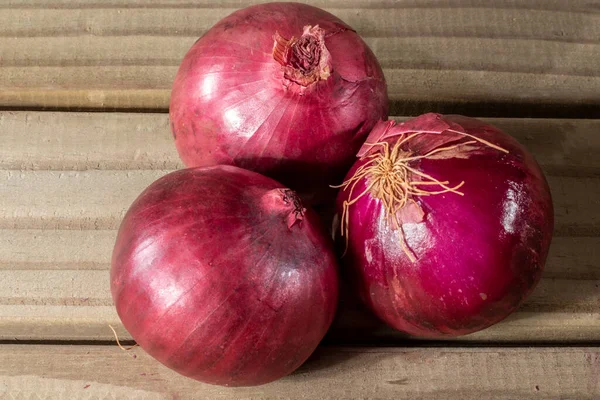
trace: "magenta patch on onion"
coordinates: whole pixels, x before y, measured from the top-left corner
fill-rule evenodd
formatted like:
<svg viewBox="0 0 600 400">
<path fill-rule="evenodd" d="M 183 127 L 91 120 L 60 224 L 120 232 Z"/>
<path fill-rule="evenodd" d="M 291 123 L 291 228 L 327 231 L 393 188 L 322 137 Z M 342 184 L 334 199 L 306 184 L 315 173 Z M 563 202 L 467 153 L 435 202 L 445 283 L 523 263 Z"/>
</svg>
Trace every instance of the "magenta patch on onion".
<svg viewBox="0 0 600 400">
<path fill-rule="evenodd" d="M 181 170 L 168 174 L 150 185 L 132 204 L 121 224 L 112 258 L 111 289 L 116 308 L 125 328 L 145 351 L 167 366 L 186 376 L 208 383 L 231 386 L 256 385 L 269 382 L 291 373 L 307 359 L 324 336 L 333 319 L 338 299 L 338 270 L 332 242 L 314 212 L 303 206 L 296 194 L 270 178 L 231 165 Z"/>
<path fill-rule="evenodd" d="M 341 230 L 339 240 L 345 251 L 343 262 L 364 302 L 384 321 L 398 330 L 420 337 L 438 337 L 462 335 L 483 329 L 505 318 L 523 302 L 539 281 L 547 256 L 553 229 L 553 210 L 551 196 L 545 177 L 531 154 L 512 137 L 481 121 L 467 117 L 425 114 L 403 123 L 380 122 L 373 130 L 358 154 L 359 159 L 349 171 L 338 195 L 337 206 Z"/>
<path fill-rule="evenodd" d="M 319 200 L 330 193 L 329 185 L 343 177 L 354 161 L 354 156 L 377 121 L 387 118 L 388 104 L 386 85 L 382 70 L 373 53 L 353 29 L 335 16 L 318 8 L 298 3 L 270 3 L 253 6 L 237 11 L 220 21 L 200 38 L 186 54 L 175 78 L 170 105 L 171 126 L 180 157 L 188 167 L 222 164 L 234 165 L 267 175 L 300 192 L 304 197 Z"/>
</svg>

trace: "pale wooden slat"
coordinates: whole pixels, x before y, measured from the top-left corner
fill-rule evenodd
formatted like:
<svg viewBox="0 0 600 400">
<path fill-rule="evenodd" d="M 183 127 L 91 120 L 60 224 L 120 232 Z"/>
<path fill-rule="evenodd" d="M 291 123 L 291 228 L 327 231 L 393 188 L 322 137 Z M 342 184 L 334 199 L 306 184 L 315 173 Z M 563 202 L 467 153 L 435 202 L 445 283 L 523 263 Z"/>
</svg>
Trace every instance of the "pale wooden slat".
<svg viewBox="0 0 600 400">
<path fill-rule="evenodd" d="M 553 198 L 555 223 L 555 233 L 561 235 L 587 236 L 585 235 L 595 236 L 600 235 L 600 197 L 597 196 L 600 192 L 600 179 L 596 178 L 576 178 L 554 177 L 547 177 L 547 178 Z"/>
<path fill-rule="evenodd" d="M 502 343 L 507 344 L 516 343 L 568 343 L 572 344 L 580 342 L 588 343 L 592 342 L 596 343 L 600 335 L 600 326 L 597 313 L 575 312 L 537 312 L 517 311 L 500 323 L 482 331 L 469 335 L 465 340 L 459 337 L 451 340 L 459 342 L 466 341 L 477 343 Z M 399 341 L 392 339 L 400 336 L 395 332 L 391 332 L 388 328 L 382 327 L 390 336 L 390 340 Z M 578 282 L 571 282 L 568 291 L 576 291 Z M 593 293 L 597 296 L 597 286 Z"/>
<path fill-rule="evenodd" d="M 109 271 L 3 271 L 2 276 L 6 283 L 0 292 L 0 339 L 51 339 L 72 340 L 109 339 L 112 334 L 107 328 L 109 324 L 119 327 L 122 338 L 130 338 L 121 325 L 112 306 L 109 285 Z M 460 341 L 566 341 L 571 342 L 597 340 L 600 333 L 600 315 L 596 307 L 600 299 L 599 280 L 577 280 L 544 278 L 523 307 L 506 320 L 486 330 L 470 335 L 454 339 Z M 369 313 L 342 306 L 336 322 L 329 335 L 339 344 L 356 341 L 374 343 L 379 339 L 397 342 L 405 337 L 377 321 Z"/>
<path fill-rule="evenodd" d="M 108 325 L 115 327 L 120 339 L 132 339 L 123 327 L 113 306 L 38 306 L 14 305 L 12 306 L 0 306 L 0 340 L 112 340 L 114 336 Z M 502 322 L 483 331 L 457 338 L 444 340 L 465 343 L 568 343 L 572 344 L 597 342 L 600 332 L 599 316 L 595 313 L 575 313 L 571 312 L 537 313 L 517 311 Z M 370 313 L 342 308 L 338 320 L 332 327 L 325 339 L 326 343 L 376 345 L 386 344 L 404 346 L 408 343 L 405 336 L 379 322 Z"/>
<path fill-rule="evenodd" d="M 338 1 L 307 2 L 320 6 L 346 22 L 364 37 L 417 37 L 422 36 L 530 39 L 570 42 L 598 42 L 598 22 L 597 1 L 578 2 L 587 9 L 554 5 L 545 8 L 538 2 L 530 0 L 500 4 L 494 3 L 456 1 L 451 3 L 444 1 L 426 3 L 417 1 L 410 2 L 378 2 L 385 7 L 372 7 L 370 2 L 360 1 L 350 2 Z M 42 6 L 37 8 L 13 8 L 5 6 L 0 8 L 0 36 L 39 37 L 66 37 L 74 35 L 119 36 L 149 35 L 156 36 L 191 36 L 198 37 L 222 18 L 254 1 L 238 1 L 234 3 L 204 3 L 188 2 L 186 7 L 166 7 L 149 2 L 143 7 L 131 7 L 136 1 L 126 0 L 110 6 L 86 8 L 84 2 L 78 3 L 84 7 L 68 7 L 72 4 Z"/>
<path fill-rule="evenodd" d="M 2 274 L 4 282 L 0 291 L 0 297 L 2 304 L 11 305 L 48 305 L 79 306 L 83 305 L 98 306 L 108 306 L 112 305 L 109 286 L 109 270 L 68 270 L 64 271 L 44 270 L 29 271 L 25 270 L 9 271 L 4 270 Z"/>
<path fill-rule="evenodd" d="M 97 113 L 11 112 L 0 112 L 0 132 L 4 145 L 0 150 L 0 168 L 20 170 L 74 170 L 97 169 L 176 169 L 183 166 L 177 154 L 171 134 L 167 114 Z"/>
<path fill-rule="evenodd" d="M 420 8 L 424 9 L 433 8 L 470 8 L 485 9 L 492 8 L 501 9 L 505 8 L 514 9 L 597 13 L 597 7 L 588 0 L 570 0 L 567 4 L 562 0 L 546 0 L 542 2 L 503 0 L 496 0 L 493 4 L 476 0 L 455 0 L 451 2 L 443 0 L 312 0 L 305 0 L 304 3 L 319 7 L 350 8 Z M 33 9 L 37 8 L 50 9 L 60 8 L 64 9 L 133 8 L 200 8 L 215 8 L 214 0 L 129 0 L 125 3 L 119 0 L 23 0 L 6 0 L 0 4 L 0 8 L 15 9 Z M 238 8 L 254 4 L 263 3 L 263 0 L 223 0 L 218 3 L 220 7 Z"/>
<path fill-rule="evenodd" d="M 29 83 L 40 81 L 40 87 L 17 89 L 0 85 L 0 105 L 13 107 L 106 108 L 113 109 L 126 108 L 167 110 L 169 101 L 172 81 L 178 67 L 107 66 L 103 67 L 8 67 L 0 69 L 1 76 L 11 76 L 11 80 Z M 546 102 L 552 104 L 595 104 L 598 100 L 600 78 L 585 76 L 572 76 L 556 74 L 535 74 L 504 72 L 406 69 L 385 69 L 392 110 L 401 109 L 404 103 L 437 101 L 461 103 L 488 102 L 525 103 Z M 61 75 L 60 79 L 70 89 L 46 84 L 50 76 Z M 119 84 L 115 86 L 114 81 L 119 79 Z M 519 95 L 515 97 L 518 85 Z M 112 89 L 116 86 L 123 89 Z"/>
<path fill-rule="evenodd" d="M 0 228 L 56 228 L 79 229 L 115 229 L 119 224 L 127 209 L 136 197 L 151 183 L 168 172 L 163 170 L 127 171 L 102 171 L 0 171 Z"/>
<path fill-rule="evenodd" d="M 11 306 L 0 306 L 0 340 L 42 340 L 111 340 L 115 337 L 109 326 L 113 326 L 120 339 L 130 339 L 130 336 L 121 324 L 114 306 L 81 306 L 47 305 L 43 306 L 23 305 L 13 305 Z"/>
<path fill-rule="evenodd" d="M 108 270 L 116 231 L 0 230 L 0 266 L 4 266 L 0 274 L 5 283 L 0 290 L 0 339 L 14 339 L 109 340 L 112 334 L 107 325 L 114 325 L 122 338 L 130 338 L 119 322 L 110 297 Z M 458 339 L 464 341 L 587 341 L 598 339 L 600 333 L 600 317 L 597 307 L 600 297 L 600 238 L 574 238 L 556 237 L 553 243 L 542 281 L 523 307 L 507 320 L 489 329 Z M 378 340 L 396 341 L 403 336 L 386 327 L 371 316 L 346 305 L 342 307 L 330 337 L 339 343 L 357 341 L 372 343 Z"/>
<path fill-rule="evenodd" d="M 0 229 L 0 269 L 5 270 L 104 270 L 109 268 L 111 254 L 117 232 L 116 230 L 49 230 L 27 229 Z M 600 280 L 600 237 L 564 237 L 558 236 L 553 239 L 543 277 L 549 279 Z"/>
<path fill-rule="evenodd" d="M 17 267 L 1 272 L 5 283 L 0 289 L 0 298 L 7 304 L 42 305 L 108 305 L 112 304 L 108 290 L 108 268 L 113 241 L 105 243 L 101 248 L 105 251 L 100 259 L 108 262 L 103 264 L 103 268 L 93 268 L 68 269 L 64 266 L 53 269 L 22 269 Z M 522 311 L 562 311 L 597 312 L 596 304 L 600 299 L 600 290 L 597 290 L 600 282 L 600 266 L 593 250 L 589 249 L 592 254 L 564 262 L 559 267 L 555 266 L 559 260 L 564 259 L 565 255 L 553 251 L 549 260 L 550 266 L 541 282 L 532 295 L 529 302 L 522 307 Z M 582 238 L 580 246 L 572 246 L 578 250 L 585 250 L 586 245 L 598 245 L 600 241 L 596 238 Z M 83 231 L 79 234 L 83 237 L 87 235 L 93 238 L 99 236 L 93 231 Z M 559 251 L 568 239 L 557 238 Z M 53 242 L 55 238 L 47 234 L 47 242 Z M 63 249 L 70 249 L 72 245 L 63 244 Z M 34 253 L 36 249 L 26 249 L 30 253 Z M 79 259 L 82 255 L 77 255 L 71 258 Z M 11 245 L 2 244 L 3 249 Z"/>
<path fill-rule="evenodd" d="M 70 108 L 81 109 L 85 108 L 96 109 L 127 109 L 131 108 L 156 110 L 162 108 L 169 103 L 170 91 L 161 89 L 55 89 L 0 89 L 0 104 L 5 107 L 15 108 L 19 109 L 32 107 L 37 108 Z M 147 70 L 139 73 L 150 74 Z M 100 74 L 99 70 L 91 73 Z"/>
<path fill-rule="evenodd" d="M 596 342 L 600 336 L 600 324 L 597 304 L 600 300 L 600 280 L 560 280 L 544 277 L 530 297 L 526 301 L 521 308 L 499 323 L 484 330 L 465 336 L 444 339 L 445 341 L 495 343 L 507 343 L 516 342 L 523 343 L 558 342 L 563 343 Z M 405 343 L 408 338 L 403 334 L 392 329 L 379 321 L 369 312 L 352 301 L 341 306 L 341 311 L 328 334 L 327 342 L 336 343 L 358 343 L 363 344 L 384 343 L 397 345 Z"/>
<path fill-rule="evenodd" d="M 183 167 L 173 144 L 167 114 L 159 113 L 134 114 L 130 113 L 73 113 L 51 112 L 0 112 L 0 134 L 4 144 L 0 149 L 0 169 L 36 170 L 132 169 L 173 169 Z M 596 156 L 600 150 L 600 120 L 554 119 L 531 119 L 490 118 L 484 119 L 515 137 L 531 151 L 546 172 L 551 175 L 600 176 L 600 158 Z M 393 117 L 398 120 L 407 119 L 403 117 Z"/>
<path fill-rule="evenodd" d="M 588 280 L 600 280 L 600 237 L 554 237 L 552 241 L 544 273 L 544 279 L 559 279 Z"/>
<path fill-rule="evenodd" d="M 600 58 L 600 45 L 593 43 L 548 42 L 544 39 L 526 39 L 516 38 L 509 41 L 495 38 L 443 37 L 398 37 L 391 41 L 388 37 L 364 38 L 367 43 L 378 56 L 379 62 L 389 75 L 400 73 L 392 70 L 423 69 L 442 69 L 462 71 L 491 70 L 497 72 L 552 74 L 564 74 L 576 76 L 595 76 L 597 70 L 588 60 Z M 43 37 L 12 37 L 4 38 L 0 51 L 1 66 L 16 77 L 18 67 L 70 67 L 75 72 L 84 67 L 99 69 L 111 67 L 157 68 L 174 74 L 183 56 L 198 37 L 195 36 L 91 36 Z M 19 82 L 19 88 L 29 88 L 44 87 L 47 83 L 47 73 L 61 73 L 54 68 L 39 69 L 42 73 L 27 81 Z M 131 87 L 143 86 L 145 82 L 158 84 L 164 87 L 162 81 L 147 82 L 143 76 L 123 83 Z M 496 58 L 488 60 L 484 70 L 481 64 L 481 54 L 484 50 L 496 54 Z M 411 53 L 397 49 L 412 47 L 421 48 L 421 55 L 417 58 Z M 85 82 L 75 76 L 64 82 L 72 85 L 83 86 Z M 568 53 L 574 55 L 563 62 L 555 64 L 556 55 Z M 98 81 L 96 86 L 109 88 L 115 83 Z M 156 48 L 165 49 L 159 53 L 153 54 Z M 465 54 L 464 47 L 474 50 Z M 507 58 L 513 58 L 510 64 L 505 63 Z M 20 52 L 21 48 L 27 48 L 29 52 Z M 553 68 L 548 71 L 549 64 Z"/>
<path fill-rule="evenodd" d="M 105 270 L 109 268 L 111 251 L 116 237 L 117 230 L 99 230 L 89 231 L 67 230 L 30 230 L 26 229 L 6 230 L 0 229 L 0 270 L 76 270 L 80 269 L 93 270 Z"/>
<path fill-rule="evenodd" d="M 396 2 L 383 9 L 381 2 L 328 3 L 327 8 L 356 28 L 373 48 L 385 69 L 393 109 L 431 102 L 527 104 L 533 107 L 540 103 L 591 106 L 600 102 L 600 75 L 595 67 L 600 54 L 600 15 L 594 2 L 577 2 L 570 10 L 556 1 L 545 5 L 530 0 L 522 2 L 503 2 L 494 8 L 475 2 Z M 103 8 L 58 2 L 45 8 L 10 6 L 0 7 L 0 36 L 5 36 L 0 47 L 0 105 L 15 107 L 70 107 L 167 109 L 172 80 L 179 62 L 193 41 L 223 16 L 251 2 L 236 1 L 216 8 L 207 8 L 187 2 L 164 3 L 155 5 L 131 1 Z"/>
<path fill-rule="evenodd" d="M 321 347 L 298 371 L 287 377 L 261 387 L 229 388 L 203 384 L 181 376 L 160 364 L 138 348 L 126 353 L 114 346 L 0 345 L 0 396 L 8 398 L 60 398 L 195 399 L 342 399 L 373 398 L 457 400 L 470 399 L 494 400 L 537 399 L 573 399 L 590 400 L 600 396 L 599 372 L 600 368 L 600 351 L 596 347 L 574 348 L 416 348 L 412 349 Z"/>
<path fill-rule="evenodd" d="M 131 108 L 167 110 L 171 86 L 177 67 L 137 66 L 75 67 L 33 67 L 12 67 L 0 68 L 1 77 L 10 76 L 12 81 L 30 84 L 35 81 L 40 82 L 41 87 L 17 89 L 0 84 L 0 105 L 15 107 L 25 107 L 108 108 L 112 109 Z M 572 76 L 556 74 L 535 74 L 504 72 L 406 69 L 385 69 L 386 76 L 392 109 L 400 108 L 402 103 L 439 101 L 462 103 L 484 102 L 488 101 L 524 103 L 544 102 L 560 104 L 595 104 L 598 100 L 600 78 L 587 76 Z M 57 87 L 45 83 L 56 74 L 60 75 L 61 86 Z M 517 86 L 519 95 L 515 97 Z"/>
<path fill-rule="evenodd" d="M 165 170 L 135 170 L 131 171 L 113 170 L 67 171 L 28 171 L 0 170 L 0 229 L 6 228 L 109 229 L 115 229 L 132 201 L 152 182 L 169 172 Z M 559 235 L 593 236 L 600 232 L 600 198 L 589 194 L 600 193 L 600 178 L 550 177 L 548 178 L 555 206 L 555 232 Z"/>
<path fill-rule="evenodd" d="M 4 305 L 28 305 L 41 306 L 50 305 L 79 306 L 83 305 L 96 306 L 112 306 L 109 287 L 109 270 L 68 270 L 64 271 L 46 270 L 37 270 L 33 271 L 23 270 L 4 271 L 1 273 L 6 283 L 0 289 L 0 302 Z M 597 313 L 597 304 L 600 300 L 599 279 L 593 280 L 555 279 L 546 279 L 541 281 L 527 303 L 523 305 L 522 312 L 566 312 Z"/>
</svg>

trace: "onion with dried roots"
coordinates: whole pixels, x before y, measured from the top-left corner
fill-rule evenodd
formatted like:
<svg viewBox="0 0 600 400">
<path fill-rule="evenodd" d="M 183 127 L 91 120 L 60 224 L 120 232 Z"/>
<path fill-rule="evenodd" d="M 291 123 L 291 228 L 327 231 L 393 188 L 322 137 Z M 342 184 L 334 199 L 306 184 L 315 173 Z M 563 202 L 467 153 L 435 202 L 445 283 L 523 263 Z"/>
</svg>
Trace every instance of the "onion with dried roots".
<svg viewBox="0 0 600 400">
<path fill-rule="evenodd" d="M 343 260 L 364 302 L 384 321 L 398 330 L 417 336 L 434 338 L 466 334 L 483 329 L 505 318 L 521 304 L 539 281 L 547 255 L 553 232 L 553 208 L 549 188 L 542 172 L 531 154 L 512 137 L 481 121 L 461 116 L 445 116 L 429 113 L 403 123 L 380 122 L 371 133 L 358 154 L 359 159 L 349 171 L 338 195 L 337 210 L 341 229 L 340 242 L 346 250 Z"/>
<path fill-rule="evenodd" d="M 386 85 L 382 70 L 372 51 L 352 28 L 328 12 L 308 5 L 295 3 L 266 3 L 239 10 L 218 22 L 195 43 L 183 59 L 173 84 L 170 107 L 171 128 L 180 157 L 188 167 L 205 166 L 220 164 L 234 165 L 270 176 L 297 191 L 307 200 L 318 202 L 336 195 L 328 186 L 342 178 L 354 161 L 354 156 L 377 121 L 387 118 L 388 104 Z"/>
<path fill-rule="evenodd" d="M 161 178 L 149 186 L 130 207 L 120 227 L 112 258 L 111 290 L 118 313 L 125 327 L 144 350 L 167 366 L 186 376 L 208 383 L 231 386 L 264 384 L 289 374 L 304 362 L 315 349 L 331 324 L 337 304 L 338 288 L 337 262 L 332 242 L 314 212 L 304 207 L 295 193 L 270 178 L 232 166 L 217 166 L 176 171 Z"/>
</svg>

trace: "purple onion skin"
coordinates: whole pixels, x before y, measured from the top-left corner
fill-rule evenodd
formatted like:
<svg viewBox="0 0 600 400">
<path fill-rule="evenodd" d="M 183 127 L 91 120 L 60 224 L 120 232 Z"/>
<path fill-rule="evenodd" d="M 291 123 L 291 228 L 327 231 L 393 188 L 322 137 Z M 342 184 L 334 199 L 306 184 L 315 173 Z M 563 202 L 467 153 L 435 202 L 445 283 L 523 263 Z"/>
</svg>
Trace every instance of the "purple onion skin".
<svg viewBox="0 0 600 400">
<path fill-rule="evenodd" d="M 174 81 L 170 106 L 171 127 L 179 154 L 186 166 L 191 167 L 221 164 L 234 165 L 271 177 L 311 199 L 335 197 L 335 192 L 328 187 L 342 178 L 354 161 L 354 156 L 377 121 L 387 118 L 388 102 L 386 85 L 382 70 L 373 53 L 355 31 L 335 16 L 318 8 L 298 3 L 266 3 L 242 9 L 221 20 L 196 42 L 184 58 Z M 273 58 L 274 38 L 276 32 L 286 39 L 301 37 L 305 25 L 318 26 L 325 31 L 325 44 L 330 54 L 331 74 L 327 79 L 312 83 L 305 88 L 284 78 L 283 67 Z"/>
<path fill-rule="evenodd" d="M 267 177 L 232 166 L 219 166 L 182 170 L 166 175 L 149 186 L 131 206 L 120 227 L 112 258 L 111 290 L 118 313 L 125 327 L 144 350 L 163 364 L 186 376 L 208 383 L 229 386 L 247 386 L 264 384 L 289 374 L 302 364 L 316 348 L 332 322 L 338 300 L 338 270 L 332 242 L 312 210 L 305 210 L 302 220 L 297 220 L 294 192 L 286 191 L 287 198 L 282 198 L 282 185 Z"/>
<path fill-rule="evenodd" d="M 413 264 L 401 247 L 398 232 L 392 229 L 379 201 L 367 194 L 349 209 L 349 245 L 341 263 L 347 269 L 363 300 L 378 317 L 394 328 L 417 337 L 438 338 L 457 336 L 479 331 L 502 320 L 515 310 L 533 290 L 541 276 L 552 237 L 553 225 L 553 209 L 550 191 L 544 175 L 530 153 L 512 137 L 478 120 L 461 116 L 444 116 L 444 120 L 458 123 L 470 134 L 487 140 L 508 150 L 508 154 L 489 148 L 466 159 L 423 160 L 413 165 L 419 170 L 451 185 L 466 181 L 461 190 L 465 196 L 449 193 L 415 198 L 425 213 L 424 222 L 403 225 L 404 237 L 417 259 Z M 348 199 L 348 191 L 340 190 L 337 201 L 338 214 L 342 209 L 342 202 Z M 348 180 L 365 161 L 357 161 L 346 176 Z M 361 179 L 355 190 L 356 194 L 365 190 L 366 179 Z M 341 247 L 345 239 L 340 237 Z"/>
</svg>

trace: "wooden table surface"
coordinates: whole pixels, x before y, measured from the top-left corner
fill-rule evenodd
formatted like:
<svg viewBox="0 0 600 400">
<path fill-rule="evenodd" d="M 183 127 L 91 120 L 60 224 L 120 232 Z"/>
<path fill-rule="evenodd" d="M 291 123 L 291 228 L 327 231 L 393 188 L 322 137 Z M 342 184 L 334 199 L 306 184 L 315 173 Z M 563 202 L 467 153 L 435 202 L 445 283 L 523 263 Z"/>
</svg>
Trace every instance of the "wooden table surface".
<svg viewBox="0 0 600 400">
<path fill-rule="evenodd" d="M 434 342 L 412 340 L 386 327 L 349 299 L 343 299 L 339 314 L 323 345 L 299 371 L 277 382 L 257 388 L 224 389 L 183 378 L 153 360 L 138 348 L 125 353 L 116 346 L 110 324 L 122 339 L 131 338 L 119 322 L 109 291 L 110 256 L 119 222 L 135 197 L 152 181 L 181 166 L 170 135 L 167 110 L 171 83 L 181 58 L 199 36 L 222 17 L 255 1 L 168 0 L 85 1 L 81 0 L 7 0 L 0 5 L 0 399 L 208 398 L 229 399 L 247 398 L 542 399 L 600 399 L 600 81 L 600 0 L 496 0 L 352 0 L 306 1 L 339 15 L 362 35 L 379 58 L 387 78 L 393 115 L 400 119 L 428 111 L 465 114 L 486 119 L 516 137 L 536 156 L 550 183 L 555 209 L 555 235 L 542 281 L 524 305 L 508 319 L 486 330 L 456 339 Z"/>
</svg>

